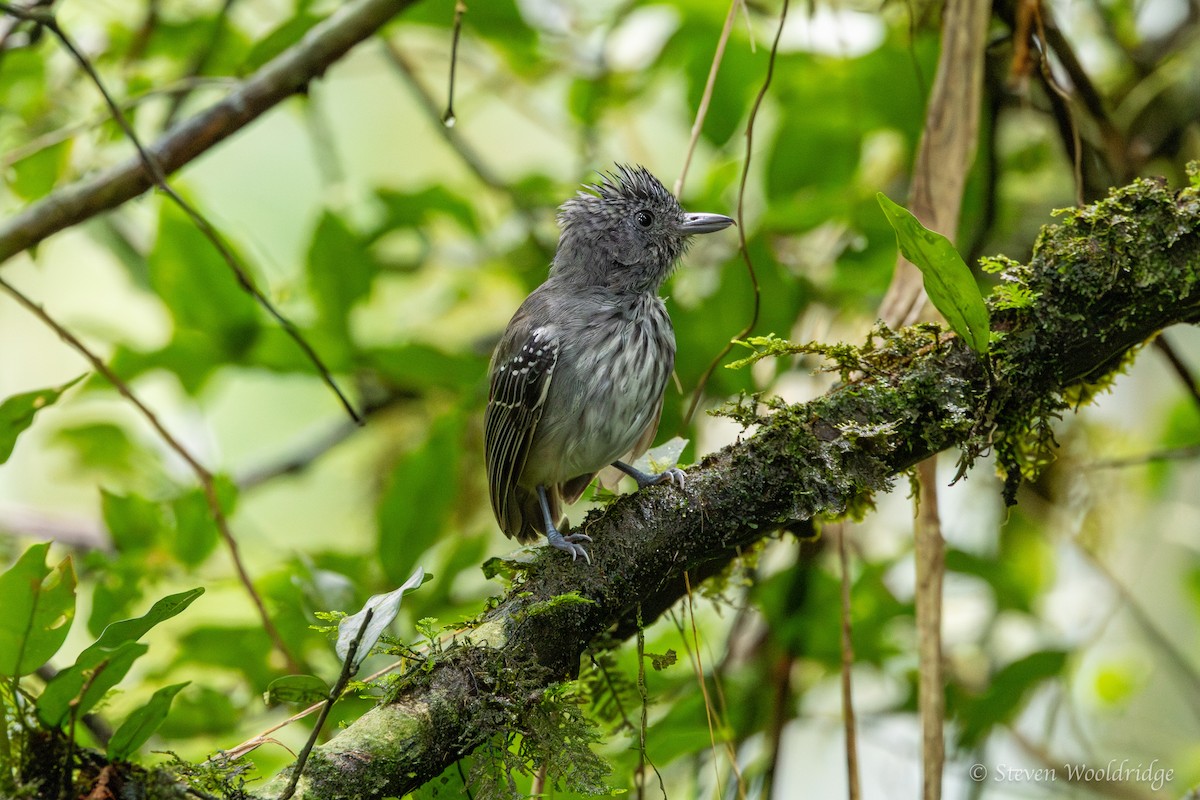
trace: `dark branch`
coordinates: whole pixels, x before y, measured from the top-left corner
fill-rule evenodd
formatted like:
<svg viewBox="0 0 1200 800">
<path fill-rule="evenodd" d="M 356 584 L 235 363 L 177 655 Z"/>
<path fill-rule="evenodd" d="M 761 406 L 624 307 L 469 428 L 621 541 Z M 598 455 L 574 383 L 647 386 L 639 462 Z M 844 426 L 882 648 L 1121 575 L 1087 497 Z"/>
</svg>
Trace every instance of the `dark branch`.
<svg viewBox="0 0 1200 800">
<path fill-rule="evenodd" d="M 217 104 L 178 124 L 147 149 L 166 174 L 171 174 L 287 98 L 302 91 L 351 48 L 374 33 L 391 18 L 416 0 L 353 0 L 317 25 L 298 43 L 268 63 Z M 148 190 L 155 181 L 140 157 L 135 156 L 98 174 L 56 191 L 0 224 L 0 264 L 59 231 L 114 208 Z"/>
<path fill-rule="evenodd" d="M 546 687 L 576 675 L 584 648 L 611 630 L 630 631 L 639 611 L 659 613 L 682 595 L 685 571 L 694 579 L 717 570 L 787 521 L 839 515 L 890 485 L 894 476 L 942 449 L 961 447 L 969 456 L 993 444 L 999 453 L 1070 405 L 1063 392 L 1083 382 L 1107 379 L 1131 350 L 1173 322 L 1200 320 L 1200 194 L 1193 188 L 1174 194 L 1158 183 L 1143 180 L 1077 212 L 1044 232 L 1030 265 L 1011 264 L 1003 278 L 1024 287 L 1033 299 L 1026 307 L 993 311 L 994 344 L 987 363 L 955 338 L 916 329 L 881 336 L 852 356 L 860 377 L 809 403 L 779 408 L 761 420 L 756 434 L 711 456 L 688 472 L 686 491 L 664 485 L 636 493 L 588 516 L 582 525 L 596 542 L 591 567 L 549 551 L 536 558 L 510 593 L 478 626 L 459 635 L 457 644 L 405 678 L 394 699 L 375 708 L 314 753 L 296 797 L 323 798 L 401 796 L 429 780 L 498 731 L 524 730 Z M 554 601 L 573 591 L 585 601 Z"/>
</svg>

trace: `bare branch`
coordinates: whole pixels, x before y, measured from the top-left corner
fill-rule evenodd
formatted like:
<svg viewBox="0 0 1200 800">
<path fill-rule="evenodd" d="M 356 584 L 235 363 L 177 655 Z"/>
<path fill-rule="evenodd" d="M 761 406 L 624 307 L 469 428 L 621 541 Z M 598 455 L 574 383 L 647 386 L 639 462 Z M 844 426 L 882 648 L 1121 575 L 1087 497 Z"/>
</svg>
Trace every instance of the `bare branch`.
<svg viewBox="0 0 1200 800">
<path fill-rule="evenodd" d="M 240 84 L 238 89 L 209 108 L 180 123 L 146 149 L 165 174 L 171 174 L 238 131 L 288 97 L 304 91 L 307 85 L 358 43 L 372 35 L 395 15 L 417 0 L 353 0 L 314 27 L 302 41 L 282 53 Z M 0 224 L 0 264 L 62 230 L 117 207 L 153 187 L 154 179 L 140 158 L 135 156 L 98 174 L 58 190 Z"/>
</svg>

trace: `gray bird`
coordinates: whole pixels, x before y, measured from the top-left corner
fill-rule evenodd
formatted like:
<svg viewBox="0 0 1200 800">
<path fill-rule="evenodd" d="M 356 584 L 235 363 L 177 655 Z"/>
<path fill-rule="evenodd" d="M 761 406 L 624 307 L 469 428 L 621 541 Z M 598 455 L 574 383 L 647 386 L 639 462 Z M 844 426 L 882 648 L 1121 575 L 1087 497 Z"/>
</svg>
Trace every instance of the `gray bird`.
<svg viewBox="0 0 1200 800">
<path fill-rule="evenodd" d="M 563 503 L 574 504 L 599 471 L 611 465 L 632 476 L 641 487 L 668 481 L 682 485 L 683 473 L 676 469 L 655 475 L 645 474 L 619 459 L 637 457 L 648 448 L 657 430 L 666 384 L 674 366 L 675 344 L 672 324 L 658 292 L 695 234 L 719 231 L 734 223 L 727 215 L 683 212 L 674 196 L 643 167 L 620 165 L 559 207 L 560 240 L 546 281 L 527 297 L 509 323 L 490 363 L 490 394 L 485 416 L 485 454 L 493 511 L 505 534 L 527 544 L 544 532 L 550 545 L 591 561 L 581 543 L 592 541 L 585 533 L 562 535 Z"/>
</svg>

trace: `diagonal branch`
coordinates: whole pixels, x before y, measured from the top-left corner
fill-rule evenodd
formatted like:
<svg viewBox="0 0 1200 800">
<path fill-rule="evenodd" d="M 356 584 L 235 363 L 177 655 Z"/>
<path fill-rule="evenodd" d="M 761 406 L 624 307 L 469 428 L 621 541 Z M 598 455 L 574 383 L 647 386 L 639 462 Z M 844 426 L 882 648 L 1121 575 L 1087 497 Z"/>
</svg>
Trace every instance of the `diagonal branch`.
<svg viewBox="0 0 1200 800">
<path fill-rule="evenodd" d="M 95 371 L 104 376 L 123 398 L 129 401 L 154 430 L 161 440 L 184 461 L 200 483 L 211 516 L 229 552 L 238 577 L 254 604 L 266 633 L 292 670 L 302 671 L 301 664 L 292 653 L 271 618 L 261 597 L 255 588 L 241 556 L 238 544 L 233 535 L 219 495 L 215 477 L 163 424 L 157 416 L 109 366 L 85 344 L 39 305 L 14 286 L 0 277 L 0 289 L 10 294 L 16 301 L 53 331 L 69 346 L 85 359 Z"/>
<path fill-rule="evenodd" d="M 1046 229 L 1029 265 L 1011 264 L 1002 278 L 1020 284 L 1034 300 L 1022 308 L 993 309 L 994 344 L 986 362 L 954 337 L 921 328 L 874 336 L 845 373 L 864 375 L 809 403 L 778 407 L 757 422 L 757 433 L 706 458 L 689 472 L 686 491 L 664 485 L 628 495 L 582 523 L 597 543 L 591 567 L 546 552 L 529 564 L 515 588 L 450 647 L 402 677 L 394 695 L 315 751 L 295 797 L 332 799 L 401 796 L 432 779 L 498 732 L 528 731 L 548 687 L 576 675 L 581 655 L 596 638 L 614 630 L 629 635 L 641 617 L 647 624 L 685 594 L 687 580 L 712 574 L 787 521 L 839 515 L 864 505 L 874 492 L 887 488 L 895 476 L 941 450 L 959 446 L 969 456 L 993 445 L 1003 461 L 1023 451 L 1013 441 L 1034 438 L 1048 419 L 1073 406 L 1064 393 L 1085 382 L 1105 379 L 1143 342 L 1171 323 L 1200 321 L 1200 188 L 1171 193 L 1160 182 L 1140 181 Z M 284 779 L 278 777 L 262 794 L 272 797 Z"/>
<path fill-rule="evenodd" d="M 343 6 L 315 27 L 297 44 L 282 53 L 240 84 L 239 88 L 209 108 L 174 127 L 146 149 L 165 175 L 171 174 L 233 134 L 288 97 L 303 92 L 312 80 L 321 76 L 327 68 L 416 0 L 355 0 Z M 112 209 L 152 188 L 155 179 L 138 155 L 93 176 L 56 191 L 0 224 L 0 264 L 57 232 Z"/>
<path fill-rule="evenodd" d="M 337 397 L 352 420 L 360 426 L 364 421 L 334 379 L 330 371 L 318 354 L 295 325 L 279 311 L 264 293 L 259 289 L 248 270 L 243 266 L 212 223 L 195 207 L 174 190 L 159 164 L 146 150 L 120 106 L 109 92 L 96 69 L 58 22 L 56 17 L 47 12 L 31 12 L 19 9 L 8 3 L 0 2 L 0 11 L 36 21 L 55 35 L 100 92 L 113 118 L 134 147 L 145 168 L 152 176 L 154 185 L 179 207 L 224 260 L 239 284 L 282 328 L 304 353 L 321 378 Z"/>
</svg>

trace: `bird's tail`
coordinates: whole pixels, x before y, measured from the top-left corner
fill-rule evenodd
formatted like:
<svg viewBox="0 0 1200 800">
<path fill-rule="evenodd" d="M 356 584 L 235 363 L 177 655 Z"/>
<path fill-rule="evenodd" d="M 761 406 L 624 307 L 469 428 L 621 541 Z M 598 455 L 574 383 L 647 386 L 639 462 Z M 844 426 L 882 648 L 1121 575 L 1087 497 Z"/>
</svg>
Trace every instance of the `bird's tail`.
<svg viewBox="0 0 1200 800">
<path fill-rule="evenodd" d="M 531 543 L 545 533 L 544 519 L 537 494 L 516 486 L 516 503 L 510 504 L 510 509 L 517 510 L 516 514 L 510 514 L 503 527 L 505 533 L 523 543 Z M 549 486 L 546 493 L 550 511 L 550 516 L 556 526 L 561 530 L 565 520 L 562 509 L 563 499 L 560 486 Z"/>
</svg>

